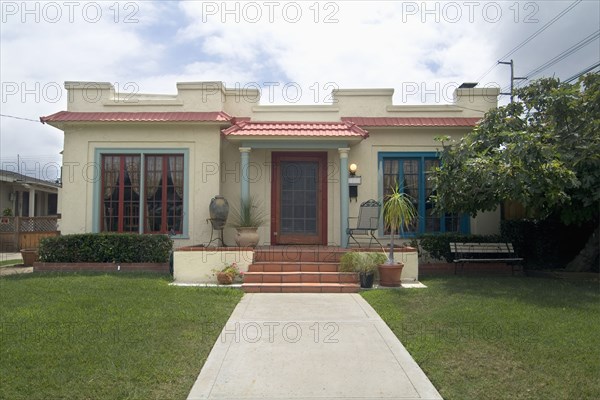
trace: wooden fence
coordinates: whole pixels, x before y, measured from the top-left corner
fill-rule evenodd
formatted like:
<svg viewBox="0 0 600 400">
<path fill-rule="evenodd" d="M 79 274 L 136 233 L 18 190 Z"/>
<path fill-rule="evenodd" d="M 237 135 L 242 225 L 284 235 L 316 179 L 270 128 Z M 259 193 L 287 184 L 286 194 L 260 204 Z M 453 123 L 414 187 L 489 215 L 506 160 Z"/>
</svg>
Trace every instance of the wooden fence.
<svg viewBox="0 0 600 400">
<path fill-rule="evenodd" d="M 26 248 L 34 248 L 39 247 L 40 240 L 45 237 L 56 236 L 60 235 L 57 223 L 59 216 L 45 216 L 41 217 L 0 217 L 0 252 L 17 252 L 21 249 Z"/>
</svg>

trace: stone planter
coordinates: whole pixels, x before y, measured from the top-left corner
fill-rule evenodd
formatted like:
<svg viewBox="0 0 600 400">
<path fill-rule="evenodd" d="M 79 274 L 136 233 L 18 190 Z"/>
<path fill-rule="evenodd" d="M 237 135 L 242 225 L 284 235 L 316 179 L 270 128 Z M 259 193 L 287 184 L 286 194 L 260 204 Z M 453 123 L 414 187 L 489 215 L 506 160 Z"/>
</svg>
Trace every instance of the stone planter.
<svg viewBox="0 0 600 400">
<path fill-rule="evenodd" d="M 34 265 L 34 264 L 38 259 L 38 249 L 36 248 L 26 248 L 20 250 L 23 260 L 24 267 L 25 266 L 30 267 Z"/>
<path fill-rule="evenodd" d="M 227 200 L 223 196 L 217 195 L 211 201 L 209 207 L 210 220 L 214 230 L 222 230 L 225 226 L 228 217 L 229 211 L 229 205 Z"/>
<path fill-rule="evenodd" d="M 378 266 L 379 273 L 380 279 L 380 286 L 389 287 L 399 287 L 401 283 L 401 276 L 404 265 L 403 263 L 397 263 L 393 264 L 382 264 Z"/>
<path fill-rule="evenodd" d="M 239 227 L 235 229 L 237 230 L 237 234 L 235 240 L 238 246 L 243 247 L 251 247 L 253 248 L 257 246 L 259 239 L 258 228 L 254 227 Z"/>
</svg>

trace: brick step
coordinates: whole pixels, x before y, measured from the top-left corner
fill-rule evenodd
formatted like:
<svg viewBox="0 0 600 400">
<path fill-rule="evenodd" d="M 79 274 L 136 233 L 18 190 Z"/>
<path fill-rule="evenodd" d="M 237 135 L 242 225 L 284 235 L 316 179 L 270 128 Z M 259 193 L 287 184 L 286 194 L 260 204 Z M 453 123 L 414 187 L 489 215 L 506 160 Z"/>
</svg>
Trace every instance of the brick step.
<svg viewBox="0 0 600 400">
<path fill-rule="evenodd" d="M 255 262 L 249 265 L 248 270 L 250 272 L 337 272 L 339 264 L 338 263 L 318 262 Z"/>
<path fill-rule="evenodd" d="M 244 283 L 313 283 L 352 283 L 354 284 L 359 282 L 358 274 L 354 273 L 322 272 L 246 272 L 244 275 Z"/>
<path fill-rule="evenodd" d="M 241 288 L 247 293 L 356 293 L 360 290 L 360 286 L 358 284 L 346 283 L 244 283 Z"/>
<path fill-rule="evenodd" d="M 348 250 L 316 247 L 305 248 L 294 246 L 284 246 L 280 248 L 264 249 L 257 249 L 254 253 L 254 262 L 320 262 L 339 263 L 341 256 Z"/>
</svg>

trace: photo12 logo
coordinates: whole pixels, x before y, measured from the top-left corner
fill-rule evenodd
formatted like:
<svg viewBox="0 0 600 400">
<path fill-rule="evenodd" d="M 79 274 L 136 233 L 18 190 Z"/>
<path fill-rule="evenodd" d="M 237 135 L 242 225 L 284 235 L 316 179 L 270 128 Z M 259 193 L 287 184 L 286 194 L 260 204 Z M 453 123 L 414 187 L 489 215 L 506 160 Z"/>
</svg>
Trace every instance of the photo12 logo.
<svg viewBox="0 0 600 400">
<path fill-rule="evenodd" d="M 3 104 L 10 102 L 18 102 L 22 103 L 33 102 L 38 103 L 42 102 L 51 103 L 57 103 L 63 99 L 64 91 L 63 86 L 57 82 L 29 82 L 23 81 L 19 82 L 3 81 L 1 84 L 1 100 Z M 139 85 L 134 82 L 125 82 L 123 85 L 118 82 L 114 82 L 112 86 L 116 95 L 109 99 L 115 103 L 128 103 L 137 102 L 135 96 L 139 91 Z M 102 100 L 103 94 L 102 87 L 97 83 L 90 82 L 81 84 L 71 83 L 71 88 L 80 89 L 77 93 L 79 93 L 83 101 L 87 103 L 96 103 Z M 71 103 L 75 101 L 75 91 L 69 92 L 68 101 Z"/>
<path fill-rule="evenodd" d="M 424 23 L 458 23 L 463 22 L 473 23 L 482 21 L 488 23 L 497 23 L 504 19 L 509 18 L 515 23 L 537 23 L 540 21 L 536 17 L 539 11 L 539 5 L 535 2 L 502 2 L 488 1 L 484 2 L 474 1 L 454 2 L 456 1 L 432 1 L 410 2 L 401 2 L 402 23 L 417 21 Z"/>
<path fill-rule="evenodd" d="M 259 2 L 222 1 L 218 2 L 202 2 L 202 22 L 217 21 L 223 23 L 255 23 L 266 22 L 270 23 L 281 22 L 290 23 L 294 24 L 303 21 L 309 21 L 315 23 L 338 23 L 339 4 L 335 2 L 281 2 L 275 1 Z"/>
<path fill-rule="evenodd" d="M 17 1 L 2 1 L 0 10 L 2 23 L 14 22 L 27 23 L 48 23 L 53 24 L 63 22 L 74 23 L 78 22 L 97 23 L 103 19 L 109 20 L 115 23 L 138 23 L 139 4 L 135 2 L 89 2 L 67 1 L 63 2 Z"/>
</svg>

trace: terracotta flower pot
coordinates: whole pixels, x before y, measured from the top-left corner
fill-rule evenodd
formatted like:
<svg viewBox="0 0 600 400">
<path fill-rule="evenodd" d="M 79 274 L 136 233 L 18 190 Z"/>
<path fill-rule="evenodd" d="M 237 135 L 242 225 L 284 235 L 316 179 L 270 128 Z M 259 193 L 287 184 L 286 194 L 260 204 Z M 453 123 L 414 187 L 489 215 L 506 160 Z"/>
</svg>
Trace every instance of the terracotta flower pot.
<svg viewBox="0 0 600 400">
<path fill-rule="evenodd" d="M 259 241 L 259 236 L 258 231 L 257 233 L 258 228 L 252 227 L 238 227 L 237 230 L 237 234 L 235 240 L 238 246 L 243 247 L 256 247 Z"/>
<path fill-rule="evenodd" d="M 224 285 L 229 285 L 233 283 L 233 276 L 230 274 L 229 274 L 222 272 L 218 272 L 217 275 L 217 280 L 219 284 Z"/>
<path fill-rule="evenodd" d="M 401 283 L 401 275 L 404 264 L 402 263 L 397 263 L 393 264 L 382 264 L 378 266 L 379 273 L 380 279 L 380 286 L 389 287 L 399 287 Z"/>
<path fill-rule="evenodd" d="M 25 266 L 29 266 L 27 267 L 33 266 L 34 262 L 38 260 L 38 249 L 36 248 L 25 248 L 27 249 L 22 249 L 20 250 L 23 260 L 24 267 Z"/>
</svg>

